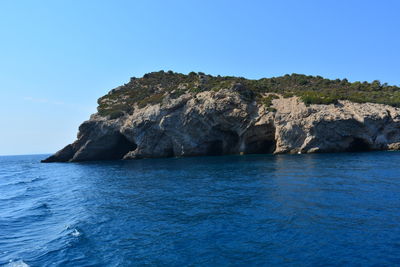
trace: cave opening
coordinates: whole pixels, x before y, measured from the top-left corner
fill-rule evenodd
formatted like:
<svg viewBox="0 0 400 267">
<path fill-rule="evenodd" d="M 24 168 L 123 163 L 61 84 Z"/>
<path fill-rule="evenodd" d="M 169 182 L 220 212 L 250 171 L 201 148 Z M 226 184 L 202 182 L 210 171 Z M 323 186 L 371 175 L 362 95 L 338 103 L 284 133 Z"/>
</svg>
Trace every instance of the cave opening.
<svg viewBox="0 0 400 267">
<path fill-rule="evenodd" d="M 349 145 L 349 146 L 346 151 L 349 152 L 363 152 L 370 151 L 371 149 L 369 144 L 364 140 L 360 138 L 354 138 L 352 142 Z"/>
<path fill-rule="evenodd" d="M 175 155 L 174 151 L 172 147 L 168 147 L 170 148 L 166 148 L 164 151 L 165 158 L 166 157 L 173 157 Z"/>
<path fill-rule="evenodd" d="M 243 140 L 244 142 L 241 148 L 240 147 L 240 152 L 244 152 L 244 154 L 270 154 L 274 152 L 276 148 L 275 131 L 275 127 L 271 124 L 265 124 L 261 125 L 255 125 L 251 127 L 247 130 L 243 136 Z"/>
<path fill-rule="evenodd" d="M 200 145 L 204 147 L 204 155 L 215 156 L 222 155 L 226 155 L 233 154 L 237 153 L 239 146 L 239 137 L 236 132 L 227 130 L 215 129 L 212 137 L 210 137 L 211 140 Z"/>
<path fill-rule="evenodd" d="M 245 146 L 245 154 L 268 154 L 273 153 L 276 147 L 276 143 L 275 140 L 271 139 L 264 139 L 262 140 L 258 140 L 246 143 Z"/>
<path fill-rule="evenodd" d="M 208 143 L 206 154 L 212 156 L 223 155 L 224 153 L 223 145 L 223 141 L 221 140 L 216 140 Z"/>
<path fill-rule="evenodd" d="M 223 134 L 223 153 L 226 154 L 236 154 L 239 147 L 239 141 L 240 139 L 237 133 L 235 132 L 228 131 L 224 131 Z"/>
<path fill-rule="evenodd" d="M 109 148 L 104 150 L 101 150 L 96 157 L 95 160 L 119 160 L 123 158 L 127 153 L 136 149 L 137 145 L 133 142 L 129 141 L 125 136 L 119 133 L 116 137 L 114 137 Z"/>
</svg>

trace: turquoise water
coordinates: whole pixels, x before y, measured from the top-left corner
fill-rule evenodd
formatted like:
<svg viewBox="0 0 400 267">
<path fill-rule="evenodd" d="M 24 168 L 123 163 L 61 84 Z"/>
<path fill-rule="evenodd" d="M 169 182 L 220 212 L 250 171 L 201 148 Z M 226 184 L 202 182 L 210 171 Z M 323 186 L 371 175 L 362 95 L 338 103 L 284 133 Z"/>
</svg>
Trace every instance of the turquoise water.
<svg viewBox="0 0 400 267">
<path fill-rule="evenodd" d="M 45 156 L 20 156 L 0 157 L 0 266 L 181 266 L 400 266 L 400 152 L 374 152 L 370 153 L 295 155 L 261 155 L 159 159 L 61 164 L 39 164 Z"/>
</svg>

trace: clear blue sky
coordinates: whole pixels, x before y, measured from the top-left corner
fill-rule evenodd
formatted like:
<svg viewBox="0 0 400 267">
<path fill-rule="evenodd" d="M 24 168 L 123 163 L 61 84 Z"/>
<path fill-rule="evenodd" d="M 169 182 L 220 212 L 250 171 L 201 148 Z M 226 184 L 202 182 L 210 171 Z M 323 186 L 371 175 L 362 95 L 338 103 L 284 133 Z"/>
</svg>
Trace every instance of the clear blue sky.
<svg viewBox="0 0 400 267">
<path fill-rule="evenodd" d="M 96 110 L 96 100 L 111 89 L 128 81 L 131 76 L 141 76 L 147 72 L 165 69 L 184 73 L 199 71 L 217 75 L 236 75 L 251 78 L 277 76 L 289 73 L 301 73 L 332 78 L 347 78 L 351 81 L 371 81 L 377 79 L 390 84 L 400 85 L 400 0 L 349 0 L 237 1 L 233 0 L 171 1 L 68 0 L 48 1 L 0 0 L 0 93 L 1 105 L 0 154 L 22 154 L 54 152 L 75 140 L 78 126 Z"/>
</svg>

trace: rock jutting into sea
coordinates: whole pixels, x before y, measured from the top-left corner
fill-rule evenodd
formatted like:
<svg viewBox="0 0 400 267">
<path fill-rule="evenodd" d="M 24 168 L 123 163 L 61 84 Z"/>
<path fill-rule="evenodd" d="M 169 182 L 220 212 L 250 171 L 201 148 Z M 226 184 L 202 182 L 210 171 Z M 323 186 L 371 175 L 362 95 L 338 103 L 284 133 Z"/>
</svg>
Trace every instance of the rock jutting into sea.
<svg viewBox="0 0 400 267">
<path fill-rule="evenodd" d="M 275 78 L 255 80 L 248 80 L 243 78 L 214 76 L 198 73 L 182 74 L 161 71 L 147 74 L 140 78 L 131 78 L 130 82 L 111 91 L 99 100 L 98 112 L 80 126 L 76 140 L 42 162 L 74 162 L 96 160 L 108 160 L 231 154 L 349 152 L 377 150 L 398 150 L 400 146 L 400 109 L 396 107 L 398 103 L 388 101 L 399 96 L 399 87 L 370 83 L 351 83 L 346 80 L 330 80 L 317 77 L 294 74 Z"/>
</svg>

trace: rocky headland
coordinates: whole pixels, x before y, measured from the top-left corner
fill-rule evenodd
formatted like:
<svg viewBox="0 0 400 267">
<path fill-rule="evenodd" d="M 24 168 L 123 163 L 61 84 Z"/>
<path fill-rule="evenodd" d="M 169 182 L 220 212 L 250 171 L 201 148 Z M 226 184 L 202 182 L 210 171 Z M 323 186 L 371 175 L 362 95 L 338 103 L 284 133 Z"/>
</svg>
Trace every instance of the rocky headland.
<svg viewBox="0 0 400 267">
<path fill-rule="evenodd" d="M 346 80 L 330 80 L 318 77 L 293 74 L 275 78 L 252 80 L 236 77 L 226 77 L 206 75 L 202 73 L 191 73 L 187 75 L 163 71 L 146 74 L 141 78 L 131 78 L 129 83 L 114 89 L 98 100 L 98 111 L 80 126 L 76 140 L 42 162 L 74 162 L 96 160 L 104 160 L 236 154 L 344 152 L 380 150 L 398 150 L 400 146 L 400 109 L 396 107 L 400 101 L 400 88 L 375 81 L 371 83 L 351 83 Z"/>
</svg>

